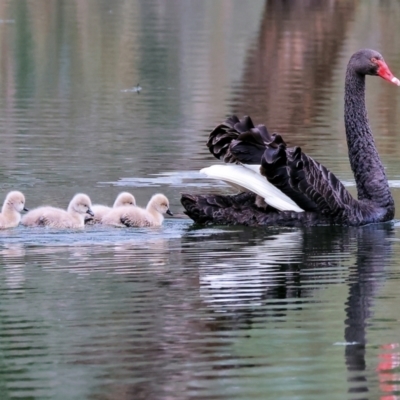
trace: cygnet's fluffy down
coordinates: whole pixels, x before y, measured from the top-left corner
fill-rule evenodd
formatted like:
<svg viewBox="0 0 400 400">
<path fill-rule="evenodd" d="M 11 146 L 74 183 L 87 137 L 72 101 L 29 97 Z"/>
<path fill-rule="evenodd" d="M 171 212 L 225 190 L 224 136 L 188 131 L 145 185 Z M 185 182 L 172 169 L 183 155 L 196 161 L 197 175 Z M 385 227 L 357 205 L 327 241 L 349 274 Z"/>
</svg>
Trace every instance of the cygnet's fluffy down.
<svg viewBox="0 0 400 400">
<path fill-rule="evenodd" d="M 67 211 L 63 210 L 63 209 L 47 206 L 40 207 L 32 210 L 22 217 L 21 223 L 26 226 L 44 226 L 54 228 L 65 228 L 69 229 L 82 228 L 84 227 L 84 220 L 86 213 L 93 216 L 93 212 L 91 209 L 91 200 L 86 194 L 76 194 L 70 202 Z"/>
<path fill-rule="evenodd" d="M 117 197 L 113 205 L 113 208 L 107 206 L 94 204 L 91 208 L 94 214 L 94 217 L 86 216 L 85 219 L 85 224 L 95 224 L 102 223 L 103 217 L 113 209 L 118 207 L 125 206 L 136 206 L 136 202 L 135 198 L 131 193 L 127 192 L 121 192 Z"/>
<path fill-rule="evenodd" d="M 123 227 L 147 227 L 152 226 L 156 227 L 162 225 L 164 218 L 163 214 L 173 215 L 169 208 L 169 202 L 166 196 L 162 194 L 154 194 L 145 209 L 138 207 L 132 207 L 126 206 L 113 209 L 103 217 L 102 223 L 108 225 Z"/>
<path fill-rule="evenodd" d="M 21 211 L 28 211 L 25 207 L 25 197 L 21 192 L 17 191 L 13 191 L 9 192 L 4 201 L 0 215 L 0 229 L 12 228 L 18 226 L 21 220 Z"/>
</svg>

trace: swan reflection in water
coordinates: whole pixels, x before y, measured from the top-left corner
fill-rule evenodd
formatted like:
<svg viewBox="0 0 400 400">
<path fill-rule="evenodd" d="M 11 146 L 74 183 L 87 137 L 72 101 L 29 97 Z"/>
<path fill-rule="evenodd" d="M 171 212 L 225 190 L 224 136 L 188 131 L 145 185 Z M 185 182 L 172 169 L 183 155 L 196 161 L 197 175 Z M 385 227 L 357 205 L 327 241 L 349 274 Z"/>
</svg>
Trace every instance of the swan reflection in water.
<svg viewBox="0 0 400 400">
<path fill-rule="evenodd" d="M 349 392 L 368 392 L 368 383 L 366 369 L 366 335 L 368 323 L 371 317 L 375 298 L 384 282 L 386 267 L 391 261 L 392 253 L 391 247 L 394 230 L 391 223 L 364 226 L 363 228 L 323 227 L 299 230 L 268 235 L 264 241 L 257 242 L 249 229 L 229 235 L 233 244 L 231 248 L 217 254 L 210 249 L 210 255 L 214 260 L 214 264 L 207 259 L 199 262 L 200 284 L 200 293 L 204 302 L 210 310 L 221 330 L 244 327 L 250 328 L 254 321 L 266 316 L 283 318 L 295 309 L 302 310 L 310 302 L 315 303 L 315 291 L 333 284 L 346 282 L 349 288 L 348 295 L 344 305 L 346 314 L 344 340 L 335 345 L 345 345 L 345 361 L 348 372 Z M 377 370 L 383 391 L 393 390 L 393 386 L 383 384 L 394 377 L 398 363 L 392 361 L 399 358 L 397 343 L 390 343 L 382 346 L 381 357 L 392 362 L 384 363 L 381 359 Z M 243 262 L 231 249 L 245 255 L 253 255 L 252 262 Z M 216 240 L 224 239 L 219 234 Z"/>
<path fill-rule="evenodd" d="M 269 236 L 267 240 L 260 242 L 256 246 L 240 247 L 236 250 L 229 249 L 229 257 L 216 254 L 215 250 L 203 253 L 203 265 L 199 265 L 200 281 L 200 293 L 204 302 L 208 304 L 216 311 L 226 312 L 228 309 L 239 310 L 243 308 L 261 305 L 267 293 L 279 285 L 281 273 L 281 263 L 289 264 L 298 262 L 301 249 L 302 233 L 300 229 Z M 295 280 L 296 271 L 288 271 L 286 277 L 287 281 Z"/>
</svg>

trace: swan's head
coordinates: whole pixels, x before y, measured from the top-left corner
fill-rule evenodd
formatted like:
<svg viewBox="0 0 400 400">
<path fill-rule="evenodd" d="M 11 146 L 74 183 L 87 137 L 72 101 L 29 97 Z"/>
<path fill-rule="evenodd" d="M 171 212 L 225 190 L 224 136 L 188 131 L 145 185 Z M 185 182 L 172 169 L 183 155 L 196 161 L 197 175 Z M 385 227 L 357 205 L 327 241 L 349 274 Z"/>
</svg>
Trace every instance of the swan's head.
<svg viewBox="0 0 400 400">
<path fill-rule="evenodd" d="M 4 206 L 8 208 L 9 209 L 17 211 L 17 212 L 28 211 L 25 207 L 25 197 L 21 192 L 17 191 L 13 191 L 9 193 L 8 194 L 4 202 Z"/>
<path fill-rule="evenodd" d="M 126 192 L 121 192 L 117 197 L 114 203 L 113 207 L 128 206 L 133 205 L 131 206 L 136 206 L 136 201 L 134 196 L 130 193 Z"/>
<path fill-rule="evenodd" d="M 87 195 L 79 193 L 74 196 L 69 205 L 68 209 L 71 210 L 71 209 L 80 214 L 86 214 L 86 213 L 92 216 L 94 216 L 94 214 L 92 210 L 91 211 L 92 204 L 90 199 Z"/>
<path fill-rule="evenodd" d="M 370 49 L 362 49 L 353 54 L 349 62 L 349 66 L 353 68 L 356 72 L 362 75 L 370 75 L 379 76 L 384 79 L 400 87 L 400 80 L 393 75 L 380 53 L 374 50 Z"/>
<path fill-rule="evenodd" d="M 169 209 L 169 202 L 166 196 L 162 194 L 156 194 L 154 195 L 153 195 L 149 203 L 149 206 L 157 211 L 162 214 L 168 213 L 167 214 L 172 216 L 173 214 Z"/>
</svg>

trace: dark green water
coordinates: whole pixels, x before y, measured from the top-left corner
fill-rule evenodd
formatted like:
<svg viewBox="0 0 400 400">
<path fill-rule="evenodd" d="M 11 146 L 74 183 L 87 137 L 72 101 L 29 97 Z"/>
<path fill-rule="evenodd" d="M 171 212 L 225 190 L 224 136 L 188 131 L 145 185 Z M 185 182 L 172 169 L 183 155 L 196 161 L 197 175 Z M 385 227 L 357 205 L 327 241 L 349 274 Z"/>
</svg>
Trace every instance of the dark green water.
<svg viewBox="0 0 400 400">
<path fill-rule="evenodd" d="M 205 145 L 209 131 L 231 113 L 251 115 L 256 123 L 265 123 L 334 171 L 354 192 L 354 182 L 348 161 L 343 122 L 343 80 L 348 57 L 358 48 L 371 47 L 381 51 L 394 74 L 400 77 L 400 3 L 393 1 L 251 1 L 232 0 L 4 1 L 0 0 L 0 198 L 13 189 L 24 191 L 29 209 L 45 203 L 65 208 L 75 192 L 86 192 L 95 203 L 112 204 L 119 191 L 131 191 L 143 206 L 154 192 L 166 193 L 175 216 L 156 229 L 114 229 L 94 226 L 78 232 L 19 228 L 0 232 L 0 399 L 322 399 L 397 399 L 400 395 L 400 329 L 399 324 L 400 222 L 354 229 L 322 227 L 307 229 L 198 228 L 182 216 L 180 192 L 231 192 L 229 186 L 202 178 L 198 170 L 215 162 Z M 367 102 L 371 124 L 396 202 L 400 210 L 400 133 L 400 90 L 376 77 L 367 81 Z"/>
</svg>

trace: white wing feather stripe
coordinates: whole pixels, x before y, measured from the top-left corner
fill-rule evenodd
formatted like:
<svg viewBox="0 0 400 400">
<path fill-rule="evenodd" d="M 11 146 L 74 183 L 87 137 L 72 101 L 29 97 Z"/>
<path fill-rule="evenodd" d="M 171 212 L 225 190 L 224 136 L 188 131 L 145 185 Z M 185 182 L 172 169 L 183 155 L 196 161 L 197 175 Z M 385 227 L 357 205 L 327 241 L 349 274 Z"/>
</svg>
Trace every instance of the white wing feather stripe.
<svg viewBox="0 0 400 400">
<path fill-rule="evenodd" d="M 263 176 L 259 172 L 260 166 L 256 165 L 245 165 L 232 164 L 228 165 L 213 165 L 209 167 L 201 169 L 200 172 L 211 178 L 223 180 L 224 181 L 239 186 L 257 194 L 264 198 L 265 202 L 275 208 L 282 211 L 293 211 L 300 212 L 304 211 L 292 200 L 273 185 Z"/>
</svg>

